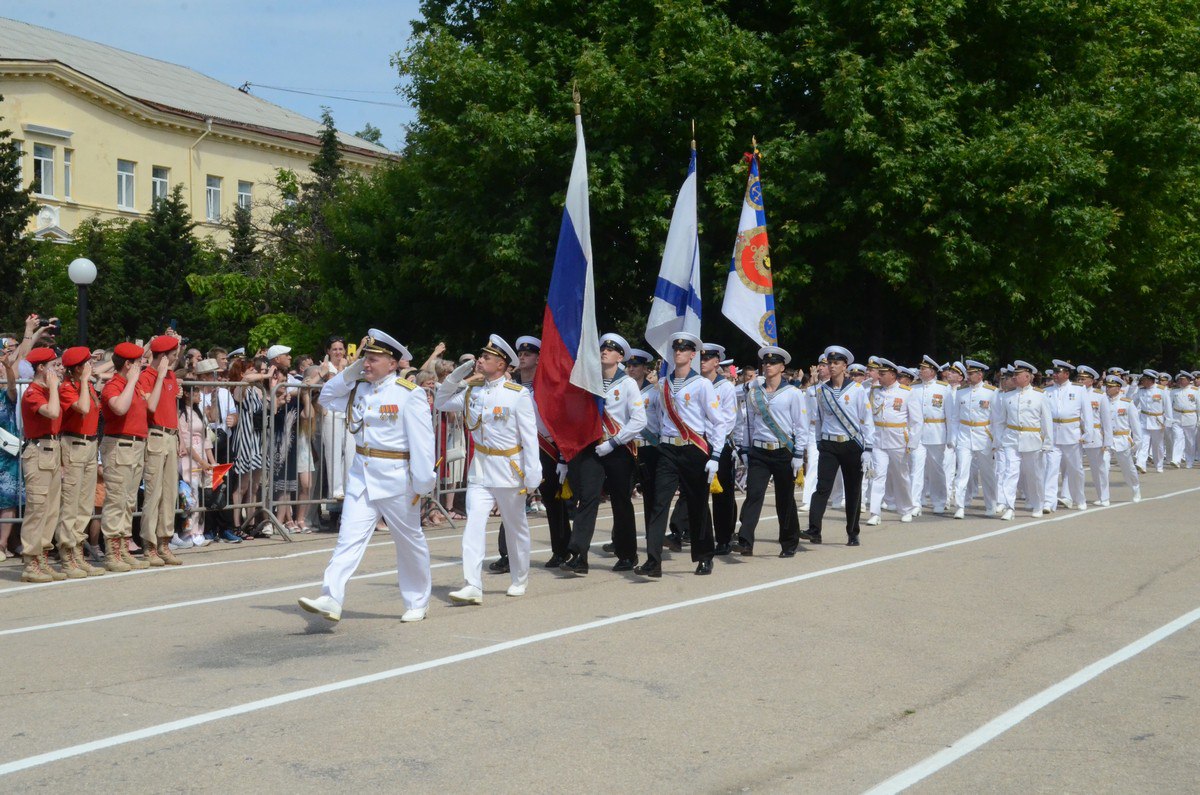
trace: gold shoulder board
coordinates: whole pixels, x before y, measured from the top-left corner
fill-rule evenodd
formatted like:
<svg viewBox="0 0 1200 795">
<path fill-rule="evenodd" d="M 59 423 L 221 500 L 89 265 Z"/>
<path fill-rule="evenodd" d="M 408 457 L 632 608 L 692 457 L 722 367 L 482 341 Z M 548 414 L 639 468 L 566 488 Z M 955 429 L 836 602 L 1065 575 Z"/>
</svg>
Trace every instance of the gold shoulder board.
<svg viewBox="0 0 1200 795">
<path fill-rule="evenodd" d="M 906 391 L 911 391 L 913 387 L 901 384 L 900 383 L 900 388 Z"/>
<path fill-rule="evenodd" d="M 1035 392 L 1044 393 L 1044 389 L 1040 387 L 1034 387 Z"/>
<path fill-rule="evenodd" d="M 407 379 L 403 378 L 397 378 L 396 383 L 401 386 L 408 390 L 413 390 L 417 388 L 417 385 L 413 382 Z"/>
<path fill-rule="evenodd" d="M 946 386 L 948 386 L 948 382 L 939 379 L 935 382 L 939 385 Z"/>
<path fill-rule="evenodd" d="M 519 392 L 524 388 L 521 385 L 511 381 L 507 381 L 503 384 L 504 388 Z"/>
<path fill-rule="evenodd" d="M 997 387 L 991 384 L 985 384 L 987 383 L 983 384 L 983 385 L 986 390 L 992 391 L 996 391 Z"/>
</svg>

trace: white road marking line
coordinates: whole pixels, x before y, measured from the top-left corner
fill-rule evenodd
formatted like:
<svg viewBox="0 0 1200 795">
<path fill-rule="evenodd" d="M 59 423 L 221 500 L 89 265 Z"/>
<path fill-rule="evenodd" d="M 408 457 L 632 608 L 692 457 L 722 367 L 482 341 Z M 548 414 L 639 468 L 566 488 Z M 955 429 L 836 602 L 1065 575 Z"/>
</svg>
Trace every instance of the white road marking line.
<svg viewBox="0 0 1200 795">
<path fill-rule="evenodd" d="M 1200 607 L 1149 633 L 1112 654 L 1086 667 L 1026 700 L 953 743 L 952 745 L 868 790 L 866 795 L 879 795 L 899 793 L 939 771 L 999 736 L 1035 713 L 1117 665 L 1128 660 L 1183 629 L 1200 620 Z"/>
<path fill-rule="evenodd" d="M 534 644 L 644 618 L 769 590 L 821 577 L 1005 535 L 1030 527 L 1063 520 L 1090 513 L 1073 511 L 1060 516 L 1012 526 L 981 534 L 736 589 L 706 596 L 658 606 L 497 643 L 473 650 L 375 673 L 290 692 L 196 715 L 0 764 L 0 776 L 110 748 L 187 729 L 205 724 L 331 693 L 388 680 L 484 657 Z M 1164 499 L 1200 490 L 1196 487 L 1148 499 Z"/>
</svg>

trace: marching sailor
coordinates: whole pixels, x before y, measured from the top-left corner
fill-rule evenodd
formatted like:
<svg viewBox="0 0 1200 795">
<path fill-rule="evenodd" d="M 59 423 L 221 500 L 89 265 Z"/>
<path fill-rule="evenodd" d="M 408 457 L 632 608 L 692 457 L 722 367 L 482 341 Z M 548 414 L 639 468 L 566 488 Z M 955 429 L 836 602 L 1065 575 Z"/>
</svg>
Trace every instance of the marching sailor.
<svg viewBox="0 0 1200 795">
<path fill-rule="evenodd" d="M 1165 454 L 1164 445 L 1164 432 L 1168 426 L 1170 403 L 1169 395 L 1155 384 L 1159 374 L 1151 369 L 1144 369 L 1139 378 L 1138 388 L 1132 397 L 1138 409 L 1142 423 L 1142 435 L 1137 449 L 1136 466 L 1139 472 L 1145 473 L 1151 456 L 1153 457 L 1157 471 L 1162 473 Z"/>
<path fill-rule="evenodd" d="M 1044 455 L 1054 446 L 1054 429 L 1049 406 L 1042 389 L 1031 385 L 1037 371 L 1034 366 L 1022 360 L 1015 360 L 1012 366 L 1012 389 L 1003 394 L 999 407 L 992 419 L 993 449 L 1005 451 L 1004 472 L 1000 482 L 999 511 L 1003 520 L 1011 520 L 1014 515 L 1019 480 L 1024 484 L 1026 500 L 1032 508 L 1032 516 L 1039 519 L 1043 514 L 1045 471 Z"/>
<path fill-rule="evenodd" d="M 656 384 L 647 378 L 655 359 L 653 355 L 645 350 L 633 348 L 626 364 L 626 373 L 635 383 L 640 392 L 647 423 L 633 443 L 637 451 L 637 470 L 643 502 L 643 526 L 648 526 L 655 499 L 655 479 L 659 453 L 658 447 L 661 424 Z M 614 572 L 631 571 L 638 563 L 635 544 L 633 552 L 629 557 L 619 557 L 613 568 Z M 615 552 L 615 543 L 605 546 L 605 551 Z"/>
<path fill-rule="evenodd" d="M 948 498 L 948 488 L 945 469 L 945 448 L 954 444 L 954 440 L 947 430 L 957 425 L 952 388 L 945 382 L 937 378 L 941 366 L 932 357 L 924 355 L 918 369 L 920 383 L 913 385 L 913 397 L 919 404 L 923 422 L 918 443 L 914 445 L 911 460 L 912 477 L 911 488 L 911 499 L 915 509 L 915 515 L 920 515 L 927 484 L 933 510 L 937 514 L 944 513 Z"/>
<path fill-rule="evenodd" d="M 966 381 L 956 392 L 956 414 L 958 418 L 955 447 L 957 458 L 954 486 L 956 510 L 954 518 L 963 520 L 968 497 L 968 487 L 973 472 L 983 491 L 985 514 L 994 514 L 997 498 L 996 466 L 993 458 L 991 430 L 992 414 L 996 409 L 1000 394 L 995 387 L 983 379 L 988 366 L 976 360 L 969 359 L 965 361 Z"/>
<path fill-rule="evenodd" d="M 1172 431 L 1173 442 L 1172 457 L 1172 464 L 1176 467 L 1192 468 L 1196 453 L 1197 427 L 1197 398 L 1196 389 L 1192 384 L 1192 374 L 1186 371 L 1181 371 L 1176 376 L 1176 387 L 1170 390 L 1172 409 L 1175 421 Z"/>
<path fill-rule="evenodd" d="M 348 580 L 359 565 L 380 517 L 386 522 L 396 549 L 398 582 L 406 608 L 400 621 L 413 622 L 425 619 L 431 591 L 430 555 L 420 521 L 419 496 L 431 492 L 435 483 L 434 436 L 431 413 L 426 393 L 409 380 L 395 377 L 399 360 L 413 358 L 406 347 L 379 329 L 370 329 L 359 348 L 358 359 L 323 384 L 318 400 L 325 409 L 345 413 L 348 433 L 353 434 L 356 452 L 346 474 L 345 497 L 336 545 L 324 574 L 321 597 L 299 599 L 300 607 L 334 622 L 340 620 Z"/>
<path fill-rule="evenodd" d="M 1109 400 L 1109 413 L 1112 438 L 1112 452 L 1121 470 L 1126 482 L 1132 488 L 1132 501 L 1136 503 L 1141 501 L 1139 476 L 1134 462 L 1134 455 L 1142 436 L 1142 425 L 1135 402 L 1124 394 L 1125 385 L 1121 377 L 1113 373 L 1105 377 L 1106 393 Z"/>
<path fill-rule="evenodd" d="M 1054 359 L 1052 372 L 1053 384 L 1045 390 L 1044 396 L 1050 408 L 1054 429 L 1054 445 L 1047 453 L 1044 485 L 1043 510 L 1054 512 L 1059 502 L 1059 478 L 1064 479 L 1065 504 L 1078 510 L 1086 509 L 1083 472 L 1082 445 L 1092 437 L 1095 431 L 1090 397 L 1086 388 L 1069 380 L 1076 368 L 1069 361 Z"/>
<path fill-rule="evenodd" d="M 486 544 L 485 527 L 492 507 L 497 507 L 508 536 L 511 584 L 506 593 L 514 597 L 524 596 L 527 587 L 530 549 L 530 533 L 525 507 L 525 495 L 538 488 L 542 480 L 533 398 L 528 389 L 506 379 L 507 369 L 518 357 L 506 340 L 493 333 L 475 361 L 462 364 L 439 386 L 435 395 L 435 408 L 441 411 L 462 412 L 466 428 L 471 432 L 475 453 L 468 472 L 466 496 L 467 518 L 463 536 L 463 559 L 464 587 L 448 595 L 455 604 L 482 604 L 483 597 L 481 573 Z M 465 381 L 474 368 L 477 376 Z"/>
<path fill-rule="evenodd" d="M 893 500 L 901 522 L 911 522 L 916 506 L 912 499 L 913 489 L 910 482 L 906 459 L 910 452 L 922 443 L 923 407 L 914 390 L 897 382 L 898 367 L 888 359 L 877 358 L 880 385 L 871 391 L 870 399 L 875 435 L 871 469 L 872 473 L 868 526 L 879 526 L 886 487 Z"/>
<path fill-rule="evenodd" d="M 774 479 L 776 510 L 779 525 L 780 557 L 789 558 L 804 549 L 799 545 L 800 530 L 795 500 L 795 479 L 802 469 L 807 448 L 808 420 L 805 409 L 807 398 L 803 390 L 784 381 L 781 374 L 792 358 L 787 351 L 777 346 L 764 346 L 758 350 L 763 376 L 746 384 L 746 417 L 738 429 L 739 451 L 747 469 L 746 496 L 741 509 L 741 521 L 738 539 L 738 552 L 745 556 L 752 555 L 756 529 L 769 481 Z"/>
<path fill-rule="evenodd" d="M 1092 484 L 1097 493 L 1097 499 L 1094 504 L 1104 507 L 1109 506 L 1110 484 L 1109 472 L 1110 464 L 1109 452 L 1113 442 L 1111 430 L 1111 414 L 1108 397 L 1097 384 L 1099 375 L 1097 371 L 1086 365 L 1079 365 L 1076 369 L 1079 383 L 1086 391 L 1086 398 L 1090 405 L 1092 420 L 1092 430 L 1083 444 L 1083 452 L 1087 459 L 1091 475 Z"/>
</svg>

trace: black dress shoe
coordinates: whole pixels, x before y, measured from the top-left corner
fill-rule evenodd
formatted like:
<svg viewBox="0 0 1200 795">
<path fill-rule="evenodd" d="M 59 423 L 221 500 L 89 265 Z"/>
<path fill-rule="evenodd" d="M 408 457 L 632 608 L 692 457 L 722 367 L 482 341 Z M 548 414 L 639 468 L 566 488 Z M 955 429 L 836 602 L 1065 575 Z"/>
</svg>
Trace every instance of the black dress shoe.
<svg viewBox="0 0 1200 795">
<path fill-rule="evenodd" d="M 694 574 L 699 575 L 710 575 L 713 570 L 713 563 L 711 559 L 703 560 L 699 562 L 695 571 Z"/>
<path fill-rule="evenodd" d="M 647 560 L 644 564 L 637 566 L 633 569 L 634 573 L 643 576 L 654 578 L 662 578 L 661 562 L 651 560 Z"/>
<path fill-rule="evenodd" d="M 578 576 L 587 576 L 589 569 L 589 565 L 587 560 L 581 555 L 577 554 L 573 554 L 570 559 L 560 565 L 560 570 L 572 573 Z"/>
<path fill-rule="evenodd" d="M 623 558 L 618 560 L 616 564 L 612 568 L 612 572 L 618 572 L 633 571 L 637 563 L 637 557 L 632 558 Z"/>
<path fill-rule="evenodd" d="M 714 552 L 715 555 L 722 556 L 731 555 L 733 551 L 732 543 L 723 543 L 716 546 Z"/>
<path fill-rule="evenodd" d="M 615 545 L 610 542 L 602 545 L 602 550 L 604 553 L 613 554 L 615 550 Z"/>
<path fill-rule="evenodd" d="M 678 552 L 682 551 L 682 537 L 673 533 L 667 536 L 666 541 L 666 545 L 669 550 L 674 552 Z"/>
<path fill-rule="evenodd" d="M 847 542 L 846 546 L 852 546 L 856 547 L 861 545 L 859 541 L 858 536 L 851 536 Z"/>
<path fill-rule="evenodd" d="M 739 555 L 744 556 L 753 556 L 753 545 L 743 540 L 744 541 L 740 541 L 736 549 Z"/>
<path fill-rule="evenodd" d="M 786 548 L 781 550 L 779 554 L 779 558 L 792 558 L 797 554 L 798 548 Z"/>
<path fill-rule="evenodd" d="M 800 538 L 807 540 L 814 544 L 821 544 L 822 541 L 821 533 L 810 530 L 806 530 L 799 534 Z"/>
<path fill-rule="evenodd" d="M 555 553 L 544 565 L 546 569 L 552 569 L 561 567 L 562 564 L 566 562 L 567 556 Z"/>
<path fill-rule="evenodd" d="M 488 565 L 488 570 L 497 573 L 508 573 L 510 570 L 509 560 L 507 556 L 502 556 Z"/>
</svg>

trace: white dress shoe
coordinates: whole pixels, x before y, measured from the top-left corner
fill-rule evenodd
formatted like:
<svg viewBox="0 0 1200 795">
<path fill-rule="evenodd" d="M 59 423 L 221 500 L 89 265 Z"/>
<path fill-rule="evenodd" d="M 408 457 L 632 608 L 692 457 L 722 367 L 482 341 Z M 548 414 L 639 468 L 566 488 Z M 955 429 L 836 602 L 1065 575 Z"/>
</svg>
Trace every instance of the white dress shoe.
<svg viewBox="0 0 1200 795">
<path fill-rule="evenodd" d="M 1042 518 L 1045 513 L 1041 510 L 1037 510 L 1032 512 L 1031 516 L 1036 519 L 1038 518 Z"/>
<path fill-rule="evenodd" d="M 482 590 L 469 584 L 457 591 L 453 591 L 448 594 L 452 602 L 458 604 L 466 604 L 481 605 L 483 601 L 483 595 Z"/>
<path fill-rule="evenodd" d="M 881 519 L 880 515 L 874 514 L 868 518 L 865 525 L 872 526 L 876 526 L 881 523 Z"/>
<path fill-rule="evenodd" d="M 798 509 L 799 512 L 810 512 L 810 507 L 808 503 L 804 503 L 799 506 Z"/>
<path fill-rule="evenodd" d="M 525 595 L 527 586 L 526 583 L 513 583 L 507 590 L 506 594 L 510 597 L 520 597 Z"/>
<path fill-rule="evenodd" d="M 1139 489 L 1135 489 L 1133 493 L 1132 502 L 1137 503 L 1141 501 L 1142 497 Z"/>
<path fill-rule="evenodd" d="M 322 596 L 316 599 L 300 598 L 297 603 L 306 611 L 320 615 L 328 620 L 336 622 L 340 620 L 342 608 L 340 604 L 330 596 Z"/>
<path fill-rule="evenodd" d="M 1011 521 L 1014 517 L 1014 512 L 1012 508 L 1005 508 L 1002 513 L 1000 517 L 1003 521 Z"/>
<path fill-rule="evenodd" d="M 404 623 L 422 621 L 427 617 L 427 608 L 413 608 L 408 610 L 401 616 L 400 621 Z"/>
<path fill-rule="evenodd" d="M 913 519 L 913 513 L 907 513 L 900 516 L 900 522 L 905 523 L 911 523 Z"/>
<path fill-rule="evenodd" d="M 1076 510 L 1086 510 L 1088 506 L 1087 506 L 1086 502 L 1081 502 L 1074 506 Z"/>
<path fill-rule="evenodd" d="M 910 518 L 922 516 L 922 506 L 918 506 L 909 514 Z"/>
<path fill-rule="evenodd" d="M 959 507 L 954 514 L 954 519 L 965 519 L 965 508 Z"/>
</svg>

